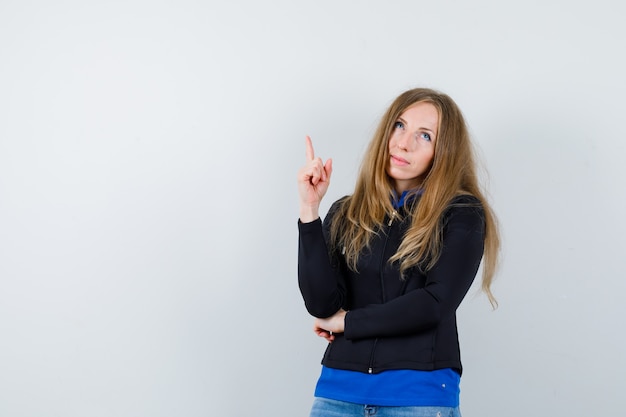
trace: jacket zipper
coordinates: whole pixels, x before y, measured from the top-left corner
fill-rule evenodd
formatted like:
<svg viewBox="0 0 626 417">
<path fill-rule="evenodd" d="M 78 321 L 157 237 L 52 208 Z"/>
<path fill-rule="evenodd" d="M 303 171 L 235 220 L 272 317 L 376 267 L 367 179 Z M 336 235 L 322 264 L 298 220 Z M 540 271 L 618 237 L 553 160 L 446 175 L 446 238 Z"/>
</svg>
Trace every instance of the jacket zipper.
<svg viewBox="0 0 626 417">
<path fill-rule="evenodd" d="M 389 229 L 386 234 L 385 243 L 383 246 L 383 256 L 381 257 L 380 272 L 379 272 L 383 304 L 386 300 L 386 294 L 384 286 L 384 277 L 383 273 L 385 265 L 384 264 L 384 255 L 386 248 L 387 243 L 389 239 Z M 375 338 L 370 357 L 370 361 L 368 369 L 368 373 L 371 374 L 373 373 L 373 364 L 374 356 L 376 348 L 378 342 L 378 338 Z M 387 224 L 390 229 L 397 214 L 398 213 L 394 210 L 391 215 L 389 220 Z"/>
<path fill-rule="evenodd" d="M 378 343 L 378 339 L 379 338 L 375 339 L 372 349 L 370 357 L 370 361 L 368 369 L 368 373 L 371 374 L 373 373 L 373 364 L 374 354 L 376 349 L 377 341 Z"/>
</svg>

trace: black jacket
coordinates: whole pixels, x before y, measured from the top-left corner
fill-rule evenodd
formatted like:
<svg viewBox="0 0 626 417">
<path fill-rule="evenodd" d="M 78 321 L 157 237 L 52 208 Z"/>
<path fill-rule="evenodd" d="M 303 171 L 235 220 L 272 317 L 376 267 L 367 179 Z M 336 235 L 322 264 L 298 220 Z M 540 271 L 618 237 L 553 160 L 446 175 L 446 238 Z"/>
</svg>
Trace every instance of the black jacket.
<svg viewBox="0 0 626 417">
<path fill-rule="evenodd" d="M 404 279 L 400 276 L 398 263 L 391 264 L 387 261 L 396 251 L 410 223 L 410 215 L 402 212 L 402 221 L 386 219 L 382 230 L 371 240 L 371 250 L 367 250 L 359 257 L 358 274 L 348 269 L 340 252 L 329 254 L 327 242 L 332 218 L 338 207 L 338 201 L 333 204 L 323 224 L 320 219 L 307 223 L 299 223 L 299 241 L 298 270 L 299 286 L 307 309 L 311 315 L 322 318 L 331 316 L 341 308 L 348 311 L 345 320 L 345 333 L 335 335 L 335 340 L 327 346 L 322 362 L 327 367 L 373 373 L 395 369 L 434 370 L 444 368 L 451 368 L 462 371 L 456 322 L 456 311 L 471 285 L 479 267 L 483 252 L 485 227 L 483 209 L 475 197 L 463 196 L 456 198 L 443 215 L 443 248 L 439 259 L 434 268 L 424 274 L 416 267 L 405 273 Z"/>
</svg>

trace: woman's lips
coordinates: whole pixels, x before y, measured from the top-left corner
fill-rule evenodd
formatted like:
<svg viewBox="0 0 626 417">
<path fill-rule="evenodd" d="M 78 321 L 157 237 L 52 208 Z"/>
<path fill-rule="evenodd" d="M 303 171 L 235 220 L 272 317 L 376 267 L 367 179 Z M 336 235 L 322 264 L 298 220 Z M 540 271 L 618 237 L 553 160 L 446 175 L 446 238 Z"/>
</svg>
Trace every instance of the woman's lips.
<svg viewBox="0 0 626 417">
<path fill-rule="evenodd" d="M 392 155 L 391 156 L 391 160 L 394 164 L 404 166 L 409 164 L 409 162 L 403 158 Z"/>
</svg>

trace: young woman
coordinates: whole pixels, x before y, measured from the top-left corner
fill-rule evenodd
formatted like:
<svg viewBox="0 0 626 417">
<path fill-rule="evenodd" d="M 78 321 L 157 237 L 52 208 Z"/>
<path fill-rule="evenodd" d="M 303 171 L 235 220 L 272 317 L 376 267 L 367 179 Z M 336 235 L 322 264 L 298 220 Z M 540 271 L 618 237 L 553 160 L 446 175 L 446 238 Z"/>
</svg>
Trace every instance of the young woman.
<svg viewBox="0 0 626 417">
<path fill-rule="evenodd" d="M 456 322 L 456 310 L 472 284 L 482 259 L 483 263 L 482 288 L 495 307 L 490 287 L 496 266 L 499 241 L 495 217 L 478 184 L 472 148 L 466 125 L 460 110 L 449 96 L 430 89 L 412 89 L 396 98 L 384 115 L 365 155 L 353 194 L 333 203 L 323 223 L 319 217 L 319 205 L 328 188 L 332 172 L 332 160 L 323 161 L 315 155 L 310 138 L 306 138 L 306 165 L 297 173 L 300 202 L 298 271 L 299 285 L 307 309 L 315 318 L 314 331 L 329 342 L 322 361 L 322 372 L 317 384 L 311 417 L 348 416 L 459 416 L 459 386 L 462 369 Z"/>
</svg>

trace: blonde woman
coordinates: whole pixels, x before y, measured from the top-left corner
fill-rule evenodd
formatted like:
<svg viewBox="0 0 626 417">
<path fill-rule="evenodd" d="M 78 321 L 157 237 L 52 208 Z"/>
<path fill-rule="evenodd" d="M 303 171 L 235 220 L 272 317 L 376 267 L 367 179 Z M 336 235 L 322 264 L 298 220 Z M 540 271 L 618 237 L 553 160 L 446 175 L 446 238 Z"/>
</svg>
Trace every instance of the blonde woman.
<svg viewBox="0 0 626 417">
<path fill-rule="evenodd" d="M 429 89 L 414 89 L 405 92 L 395 99 L 384 115 L 367 149 L 353 194 L 333 203 L 323 223 L 319 216 L 319 205 L 329 186 L 332 172 L 332 160 L 325 161 L 315 156 L 311 139 L 306 137 L 306 163 L 297 174 L 300 200 L 298 272 L 300 290 L 308 312 L 315 317 L 314 331 L 329 342 L 322 361 L 322 371 L 316 387 L 311 417 L 348 416 L 402 417 L 429 416 L 459 416 L 459 386 L 462 369 L 456 321 L 456 311 L 474 280 L 482 259 L 483 265 L 482 288 L 492 304 L 497 304 L 489 288 L 496 268 L 499 240 L 495 217 L 478 184 L 471 142 L 462 113 L 450 96 Z"/>
</svg>

